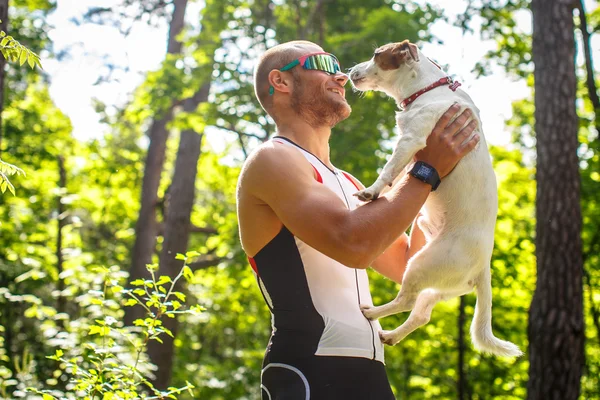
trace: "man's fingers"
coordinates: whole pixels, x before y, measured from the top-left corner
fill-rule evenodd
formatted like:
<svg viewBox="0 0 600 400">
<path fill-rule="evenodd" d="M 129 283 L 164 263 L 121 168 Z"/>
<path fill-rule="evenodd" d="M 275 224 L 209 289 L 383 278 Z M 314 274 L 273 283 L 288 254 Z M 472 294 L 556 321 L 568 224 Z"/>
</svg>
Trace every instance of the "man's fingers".
<svg viewBox="0 0 600 400">
<path fill-rule="evenodd" d="M 464 140 L 464 137 L 466 137 L 470 136 L 473 131 L 477 128 L 477 121 L 475 120 L 471 120 L 465 127 L 455 134 L 455 137 L 459 140 Z"/>
<path fill-rule="evenodd" d="M 465 124 L 472 115 L 472 112 L 468 109 L 466 109 L 445 129 L 450 132 L 452 136 L 456 135 Z"/>
<path fill-rule="evenodd" d="M 460 151 L 461 155 L 465 155 L 466 154 L 475 148 L 475 146 L 479 143 L 480 139 L 479 134 L 474 134 L 473 137 L 460 146 Z"/>
<path fill-rule="evenodd" d="M 434 131 L 442 131 L 447 127 L 449 123 L 452 119 L 457 113 L 460 109 L 460 106 L 456 103 L 454 103 L 440 118 L 436 124 L 434 128 Z"/>
</svg>

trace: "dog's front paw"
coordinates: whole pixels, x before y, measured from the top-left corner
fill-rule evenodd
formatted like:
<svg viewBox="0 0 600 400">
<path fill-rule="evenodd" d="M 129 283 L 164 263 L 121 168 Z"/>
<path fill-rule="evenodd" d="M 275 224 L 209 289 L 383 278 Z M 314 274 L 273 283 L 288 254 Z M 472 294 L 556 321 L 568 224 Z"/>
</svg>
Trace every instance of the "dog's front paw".
<svg viewBox="0 0 600 400">
<path fill-rule="evenodd" d="M 365 202 L 374 200 L 378 198 L 379 192 L 377 192 L 371 188 L 366 189 L 353 194 L 355 196 L 359 198 L 360 200 Z"/>
<path fill-rule="evenodd" d="M 377 199 L 379 195 L 382 191 L 387 185 L 381 178 L 378 178 L 374 184 L 368 188 L 365 189 L 354 194 L 358 198 L 363 201 L 369 201 Z"/>
<path fill-rule="evenodd" d="M 392 331 L 379 331 L 379 336 L 382 342 L 383 343 L 387 345 L 392 346 L 396 345 L 399 341 L 396 337 Z"/>
<path fill-rule="evenodd" d="M 376 311 L 376 307 L 367 305 L 360 305 L 360 307 L 361 311 L 366 318 L 370 320 L 374 320 L 378 319 L 378 316 Z"/>
</svg>

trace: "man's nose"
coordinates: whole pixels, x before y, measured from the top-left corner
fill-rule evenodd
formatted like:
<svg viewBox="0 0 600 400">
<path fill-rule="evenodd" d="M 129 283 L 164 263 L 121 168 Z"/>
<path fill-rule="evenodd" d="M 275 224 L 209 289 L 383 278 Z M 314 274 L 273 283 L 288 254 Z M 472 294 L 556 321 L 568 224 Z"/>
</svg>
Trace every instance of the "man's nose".
<svg viewBox="0 0 600 400">
<path fill-rule="evenodd" d="M 346 74 L 340 71 L 339 70 L 336 74 L 334 79 L 342 86 L 344 86 L 347 82 L 349 80 L 349 76 Z"/>
</svg>

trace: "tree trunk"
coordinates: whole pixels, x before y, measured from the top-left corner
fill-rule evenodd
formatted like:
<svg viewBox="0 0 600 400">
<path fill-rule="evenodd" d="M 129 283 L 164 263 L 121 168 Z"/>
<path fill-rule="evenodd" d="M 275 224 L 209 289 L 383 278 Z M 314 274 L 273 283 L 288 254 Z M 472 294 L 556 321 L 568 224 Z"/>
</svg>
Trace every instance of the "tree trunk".
<svg viewBox="0 0 600 400">
<path fill-rule="evenodd" d="M 585 59 L 586 71 L 586 86 L 588 90 L 589 98 L 594 108 L 596 127 L 600 132 L 600 98 L 598 97 L 594 71 L 593 58 L 591 46 L 591 36 L 588 29 L 587 20 L 585 9 L 584 0 L 579 0 L 576 4 L 576 6 L 579 11 L 579 19 L 580 23 L 579 28 L 581 32 Z"/>
<path fill-rule="evenodd" d="M 567 0 L 533 0 L 531 5 L 533 17 L 533 59 L 535 66 L 535 109 L 537 148 L 536 250 L 537 262 L 537 285 L 532 301 L 529 318 L 530 363 L 528 389 L 528 400 L 577 400 L 580 393 L 580 382 L 584 360 L 584 334 L 582 276 L 582 253 L 579 167 L 577 154 L 578 142 L 578 119 L 575 106 L 576 96 L 575 53 L 573 11 L 574 2 Z"/>
<path fill-rule="evenodd" d="M 186 253 L 191 226 L 190 219 L 195 197 L 195 184 L 203 134 L 188 129 L 182 131 L 171 186 L 170 186 L 163 245 L 160 257 L 160 275 L 167 275 L 173 278 L 179 273 L 183 265 L 181 260 L 174 259 L 177 253 Z M 163 335 L 163 344 L 156 341 L 150 341 L 148 348 L 148 353 L 151 360 L 158 368 L 153 385 L 162 391 L 169 387 L 172 373 L 174 346 L 174 340 L 171 336 Z M 199 104 L 207 101 L 210 88 L 210 80 L 191 98 L 185 100 L 183 107 L 186 113 L 194 112 Z M 164 318 L 163 323 L 176 337 L 178 329 L 178 322 L 176 318 Z M 181 281 L 179 281 L 177 290 L 181 290 Z"/>
<path fill-rule="evenodd" d="M 4 129 L 3 128 L 3 121 L 2 117 L 4 106 L 4 100 L 5 96 L 4 92 L 5 84 L 5 71 L 6 61 L 4 57 L 0 53 L 0 155 L 2 151 L 2 142 Z M 9 0 L 0 0 L 0 29 L 8 34 L 8 16 Z"/>
<path fill-rule="evenodd" d="M 141 196 L 141 206 L 135 229 L 135 241 L 132 252 L 132 262 L 130 268 L 130 281 L 149 276 L 145 266 L 151 263 L 156 244 L 157 225 L 156 216 L 156 207 L 159 201 L 158 196 L 158 190 L 165 158 L 167 140 L 169 133 L 166 126 L 173 116 L 173 106 L 162 116 L 156 117 L 151 125 L 149 134 L 150 140 L 145 166 Z M 174 0 L 174 9 L 169 31 L 167 54 L 177 54 L 181 52 L 182 44 L 176 38 L 183 28 L 185 12 L 188 0 Z M 139 307 L 127 307 L 124 320 L 126 325 L 132 325 L 134 320 L 143 316 L 143 309 Z"/>
</svg>

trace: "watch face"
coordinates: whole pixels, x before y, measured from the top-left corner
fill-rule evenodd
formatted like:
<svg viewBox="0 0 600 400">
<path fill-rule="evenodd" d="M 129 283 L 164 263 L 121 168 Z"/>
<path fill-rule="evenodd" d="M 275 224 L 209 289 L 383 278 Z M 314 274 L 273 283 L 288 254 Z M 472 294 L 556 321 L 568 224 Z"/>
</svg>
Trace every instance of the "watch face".
<svg viewBox="0 0 600 400">
<path fill-rule="evenodd" d="M 416 172 L 420 175 L 425 176 L 430 176 L 432 172 L 432 168 L 429 167 L 429 166 L 421 164 Z"/>
</svg>

